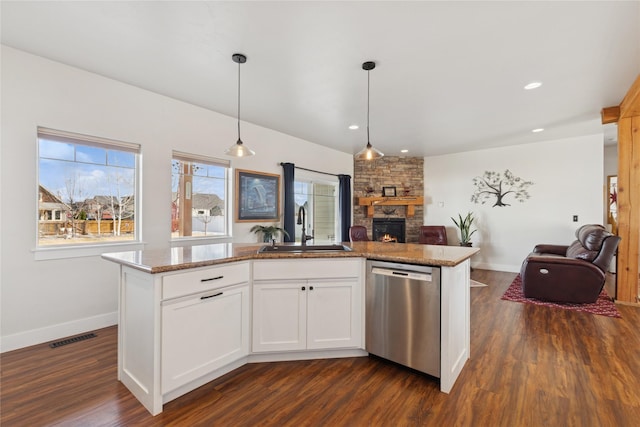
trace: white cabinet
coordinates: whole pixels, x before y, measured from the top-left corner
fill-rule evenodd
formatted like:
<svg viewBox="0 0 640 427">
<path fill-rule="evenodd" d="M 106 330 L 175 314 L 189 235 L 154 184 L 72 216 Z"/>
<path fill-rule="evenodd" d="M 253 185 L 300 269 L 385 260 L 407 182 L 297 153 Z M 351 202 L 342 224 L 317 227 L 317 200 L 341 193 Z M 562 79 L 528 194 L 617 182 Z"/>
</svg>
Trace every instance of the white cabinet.
<svg viewBox="0 0 640 427">
<path fill-rule="evenodd" d="M 118 377 L 154 416 L 162 411 L 162 404 L 186 393 L 244 363 L 249 352 L 250 338 L 250 262 L 238 262 L 216 266 L 190 269 L 186 271 L 150 274 L 123 265 L 121 272 L 119 318 Z"/>
<path fill-rule="evenodd" d="M 273 260 L 262 262 L 258 261 L 254 262 L 253 327 L 252 352 L 259 352 L 306 350 L 317 350 L 341 348 L 362 348 L 362 294 L 360 280 L 360 274 L 362 267 L 360 260 L 324 260 L 310 259 L 291 262 Z"/>
<path fill-rule="evenodd" d="M 249 351 L 249 284 L 239 286 L 217 289 L 205 293 L 163 302 L 162 313 L 162 393 L 165 393 L 207 374 L 247 355 Z"/>
<path fill-rule="evenodd" d="M 234 262 L 214 266 L 151 274 L 123 265 L 121 269 L 119 302 L 118 378 L 153 415 L 160 413 L 164 404 L 253 360 L 286 358 L 304 358 L 316 351 L 334 349 L 328 357 L 362 356 L 366 354 L 362 349 L 363 323 L 362 314 L 363 298 L 361 280 L 364 270 L 364 260 L 360 257 L 344 259 L 276 259 Z M 250 353 L 252 335 L 254 355 Z"/>
<path fill-rule="evenodd" d="M 253 344 L 252 348 L 253 352 L 266 351 L 302 350 L 306 348 L 306 328 L 305 330 L 307 303 L 306 284 L 299 282 L 285 282 L 273 284 L 254 284 L 253 307 Z"/>
<path fill-rule="evenodd" d="M 355 347 L 362 347 L 361 330 L 362 305 L 360 299 L 361 294 L 358 280 L 346 280 L 310 281 L 307 303 L 307 349 L 321 349 Z"/>
</svg>

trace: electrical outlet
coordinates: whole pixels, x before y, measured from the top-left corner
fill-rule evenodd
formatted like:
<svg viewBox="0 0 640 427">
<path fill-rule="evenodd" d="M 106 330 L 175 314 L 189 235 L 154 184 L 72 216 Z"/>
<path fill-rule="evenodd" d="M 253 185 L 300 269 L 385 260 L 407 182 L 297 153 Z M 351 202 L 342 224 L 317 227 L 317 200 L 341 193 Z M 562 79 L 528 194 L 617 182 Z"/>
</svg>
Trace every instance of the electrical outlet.
<svg viewBox="0 0 640 427">
<path fill-rule="evenodd" d="M 573 222 L 578 222 L 578 215 L 573 215 Z"/>
</svg>

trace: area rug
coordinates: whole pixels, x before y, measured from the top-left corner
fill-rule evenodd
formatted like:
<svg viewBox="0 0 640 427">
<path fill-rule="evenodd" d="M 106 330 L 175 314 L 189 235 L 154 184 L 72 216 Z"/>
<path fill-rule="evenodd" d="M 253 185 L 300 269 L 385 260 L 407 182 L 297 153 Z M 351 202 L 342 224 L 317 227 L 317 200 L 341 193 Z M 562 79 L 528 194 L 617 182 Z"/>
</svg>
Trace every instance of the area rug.
<svg viewBox="0 0 640 427">
<path fill-rule="evenodd" d="M 615 305 L 604 289 L 601 292 L 596 302 L 592 303 L 579 304 L 569 303 L 558 303 L 543 301 L 531 298 L 524 297 L 522 289 L 522 281 L 520 275 L 518 275 L 500 299 L 517 302 L 526 303 L 569 310 L 585 312 L 598 315 L 620 318 L 622 317 L 618 311 Z"/>
</svg>

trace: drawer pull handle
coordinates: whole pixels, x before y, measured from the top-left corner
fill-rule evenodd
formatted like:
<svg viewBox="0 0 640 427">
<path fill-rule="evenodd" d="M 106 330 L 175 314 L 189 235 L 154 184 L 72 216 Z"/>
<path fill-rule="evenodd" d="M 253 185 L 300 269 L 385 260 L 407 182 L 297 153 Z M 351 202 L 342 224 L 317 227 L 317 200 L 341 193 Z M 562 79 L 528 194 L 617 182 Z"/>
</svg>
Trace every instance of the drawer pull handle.
<svg viewBox="0 0 640 427">
<path fill-rule="evenodd" d="M 201 279 L 201 282 L 205 282 L 217 280 L 221 279 L 225 276 L 219 276 L 215 277 L 206 279 Z"/>
<path fill-rule="evenodd" d="M 206 296 L 203 296 L 199 299 L 203 300 L 215 297 L 222 295 L 223 295 L 223 292 L 220 292 L 215 294 Z"/>
</svg>

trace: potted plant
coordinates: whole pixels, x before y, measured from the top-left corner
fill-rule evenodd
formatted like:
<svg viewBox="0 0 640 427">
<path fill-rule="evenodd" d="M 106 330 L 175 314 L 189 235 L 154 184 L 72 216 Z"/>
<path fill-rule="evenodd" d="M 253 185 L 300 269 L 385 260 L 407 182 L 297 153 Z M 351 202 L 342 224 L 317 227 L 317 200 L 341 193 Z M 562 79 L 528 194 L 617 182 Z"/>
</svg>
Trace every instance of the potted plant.
<svg viewBox="0 0 640 427">
<path fill-rule="evenodd" d="M 255 225 L 249 230 L 255 234 L 262 233 L 263 238 L 263 242 L 270 243 L 278 233 L 282 232 L 285 236 L 289 236 L 286 230 L 276 225 L 262 226 L 264 225 Z"/>
<path fill-rule="evenodd" d="M 451 217 L 452 220 L 459 229 L 460 231 L 460 246 L 472 246 L 471 236 L 476 230 L 471 231 L 471 227 L 474 220 L 473 213 L 469 212 L 464 218 L 459 214 L 458 220 Z"/>
</svg>

